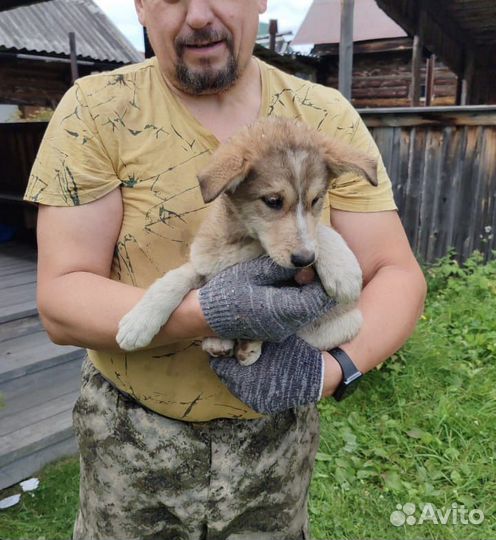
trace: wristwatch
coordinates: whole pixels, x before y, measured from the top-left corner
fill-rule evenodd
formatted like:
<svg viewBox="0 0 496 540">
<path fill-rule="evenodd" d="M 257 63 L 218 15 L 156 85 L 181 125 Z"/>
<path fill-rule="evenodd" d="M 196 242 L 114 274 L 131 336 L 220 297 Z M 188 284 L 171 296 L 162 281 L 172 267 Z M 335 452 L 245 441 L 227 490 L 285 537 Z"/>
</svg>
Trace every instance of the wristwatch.
<svg viewBox="0 0 496 540">
<path fill-rule="evenodd" d="M 328 351 L 336 360 L 340 366 L 343 373 L 343 379 L 334 392 L 333 396 L 336 401 L 340 401 L 352 394 L 358 386 L 358 382 L 363 375 L 353 362 L 346 352 L 344 352 L 341 348 L 337 347 Z"/>
</svg>

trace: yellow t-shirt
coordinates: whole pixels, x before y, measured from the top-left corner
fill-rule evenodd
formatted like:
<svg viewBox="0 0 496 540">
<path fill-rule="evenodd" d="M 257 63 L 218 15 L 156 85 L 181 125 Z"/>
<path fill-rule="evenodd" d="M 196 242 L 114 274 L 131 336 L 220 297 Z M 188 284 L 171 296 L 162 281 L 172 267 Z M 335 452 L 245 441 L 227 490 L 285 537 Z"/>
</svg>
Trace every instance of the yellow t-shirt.
<svg viewBox="0 0 496 540">
<path fill-rule="evenodd" d="M 218 145 L 218 140 L 200 124 L 164 84 L 156 58 L 152 58 L 142 63 L 79 79 L 61 101 L 48 127 L 30 177 L 24 199 L 37 203 L 56 206 L 74 206 L 92 202 L 120 186 L 124 211 L 122 227 L 115 250 L 111 272 L 112 279 L 143 288 L 148 287 L 154 280 L 187 260 L 191 242 L 205 212 L 196 177 Z M 183 341 L 168 346 L 131 353 L 110 353 L 88 350 L 89 358 L 100 372 L 118 387 L 152 410 L 169 417 L 190 421 L 203 421 L 219 417 L 254 418 L 259 416 L 230 393 L 209 367 L 207 355 L 200 349 L 198 341 Z M 273 115 L 298 118 L 317 128 L 378 156 L 377 147 L 355 110 L 337 91 L 292 77 L 260 61 L 263 95 L 260 116 Z M 380 159 L 379 187 L 372 187 L 364 180 L 352 174 L 344 175 L 335 181 L 329 195 L 330 206 L 339 209 L 353 211 L 376 211 L 396 209 L 388 176 Z M 322 219 L 329 224 L 329 207 Z"/>
</svg>

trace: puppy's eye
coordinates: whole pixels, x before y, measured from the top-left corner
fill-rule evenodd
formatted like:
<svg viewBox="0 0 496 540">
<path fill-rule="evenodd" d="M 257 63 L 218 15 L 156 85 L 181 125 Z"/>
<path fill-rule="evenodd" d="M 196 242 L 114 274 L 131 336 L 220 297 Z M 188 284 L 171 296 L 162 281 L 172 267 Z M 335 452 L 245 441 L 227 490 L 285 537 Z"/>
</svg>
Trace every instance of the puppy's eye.
<svg viewBox="0 0 496 540">
<path fill-rule="evenodd" d="M 276 210 L 278 210 L 282 208 L 283 204 L 283 198 L 278 196 L 272 196 L 268 197 L 262 197 L 263 202 L 270 208 Z"/>
<path fill-rule="evenodd" d="M 322 194 L 317 196 L 313 199 L 311 204 L 312 206 L 313 207 L 320 202 L 323 196 Z"/>
</svg>

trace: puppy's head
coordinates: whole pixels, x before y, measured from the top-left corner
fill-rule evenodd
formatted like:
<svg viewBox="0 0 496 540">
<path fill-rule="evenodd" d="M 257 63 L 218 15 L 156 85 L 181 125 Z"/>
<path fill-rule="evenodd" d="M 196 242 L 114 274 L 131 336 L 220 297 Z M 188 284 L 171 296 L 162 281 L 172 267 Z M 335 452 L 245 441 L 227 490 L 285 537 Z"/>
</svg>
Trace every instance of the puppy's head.
<svg viewBox="0 0 496 540">
<path fill-rule="evenodd" d="M 269 256 L 282 267 L 303 267 L 311 265 L 317 257 L 316 229 L 331 180 L 347 172 L 352 171 L 364 176 L 372 185 L 377 185 L 376 160 L 297 121 L 279 118 L 269 118 L 260 121 L 242 131 L 216 151 L 207 167 L 198 177 L 202 195 L 205 202 L 210 202 L 222 194 L 226 197 L 250 236 L 258 239 Z"/>
</svg>

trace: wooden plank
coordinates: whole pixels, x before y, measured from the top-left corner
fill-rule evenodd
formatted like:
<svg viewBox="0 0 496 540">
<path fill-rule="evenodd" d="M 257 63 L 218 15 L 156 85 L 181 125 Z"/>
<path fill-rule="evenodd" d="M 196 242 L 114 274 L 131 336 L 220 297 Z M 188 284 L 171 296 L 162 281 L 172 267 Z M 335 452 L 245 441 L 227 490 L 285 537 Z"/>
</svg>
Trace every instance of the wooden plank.
<svg viewBox="0 0 496 540">
<path fill-rule="evenodd" d="M 70 346 L 60 346 L 55 344 L 50 341 L 46 333 L 43 331 L 32 334 L 11 339 L 0 343 L 0 383 L 37 371 L 63 363 L 79 357 L 84 354 L 83 350 L 79 348 Z"/>
<path fill-rule="evenodd" d="M 430 207 L 425 216 L 424 239 L 425 243 L 424 252 L 424 258 L 428 261 L 432 260 L 433 254 L 436 246 L 439 241 L 439 209 L 442 199 L 442 184 L 440 181 L 441 174 L 443 167 L 443 150 L 443 145 L 445 141 L 445 134 L 442 129 L 430 130 L 430 143 L 427 150 L 427 155 L 426 180 L 430 188 L 424 191 L 424 199 L 429 203 L 426 208 Z"/>
<path fill-rule="evenodd" d="M 84 357 L 67 362 L 46 370 L 30 373 L 24 376 L 0 384 L 0 391 L 4 399 L 5 404 L 4 408 L 0 410 L 0 424 L 3 418 L 12 415 L 18 414 L 27 409 L 34 407 L 41 407 L 45 402 L 65 394 L 78 391 L 80 384 L 80 376 L 81 366 L 84 358 Z"/>
<path fill-rule="evenodd" d="M 406 187 L 406 192 L 404 218 L 404 223 L 407 234 L 414 251 L 417 253 L 417 240 L 419 236 L 420 214 L 420 208 L 422 200 L 422 185 L 424 161 L 426 132 L 423 128 L 414 128 L 411 133 L 408 166 L 408 179 Z"/>
<path fill-rule="evenodd" d="M 409 108 L 358 110 L 368 128 L 369 127 L 410 127 L 422 125 L 425 126 L 436 126 L 443 127 L 447 125 L 460 126 L 477 126 L 481 125 L 496 126 L 496 107 L 485 107 L 481 109 L 477 107 L 470 108 L 466 107 L 431 107 L 420 109 Z"/>
<path fill-rule="evenodd" d="M 473 195 L 471 203 L 471 213 L 473 217 L 471 221 L 472 241 L 472 248 L 468 256 L 474 248 L 484 253 L 486 235 L 485 228 L 488 224 L 489 217 L 488 212 L 489 200 L 495 196 L 494 183 L 496 174 L 492 175 L 488 174 L 488 160 L 494 157 L 488 155 L 488 143 L 490 136 L 486 129 L 479 127 L 477 130 L 477 140 L 474 175 L 473 182 Z"/>
<path fill-rule="evenodd" d="M 409 159 L 410 131 L 401 128 L 397 128 L 400 133 L 399 152 L 399 168 L 397 174 L 394 178 L 395 186 L 394 185 L 395 200 L 398 207 L 400 218 L 403 219 L 405 209 L 406 191 L 406 186 L 408 181 Z"/>
<path fill-rule="evenodd" d="M 25 456 L 72 436 L 72 417 L 69 409 L 58 413 L 34 425 L 19 429 L 15 432 L 0 438 L 0 466 L 1 468 Z"/>
<path fill-rule="evenodd" d="M 16 320 L 36 315 L 38 314 L 36 303 L 32 301 L 25 302 L 4 308 L 0 307 L 0 324 L 7 322 Z"/>
<path fill-rule="evenodd" d="M 37 276 L 36 274 L 36 270 L 29 269 L 23 271 L 17 272 L 4 276 L 0 276 L 0 290 L 6 289 L 11 287 L 15 287 L 23 285 L 36 283 Z M 1 298 L 1 292 L 0 294 L 0 300 Z"/>
<path fill-rule="evenodd" d="M 0 290 L 2 289 L 4 281 L 7 278 L 14 275 L 25 272 L 31 272 L 36 275 L 36 265 L 30 262 L 20 262 L 13 264 L 5 264 L 0 270 Z"/>
<path fill-rule="evenodd" d="M 456 251 L 460 256 L 463 259 L 471 244 L 470 225 L 472 218 L 470 214 L 470 202 L 473 197 L 473 188 L 472 183 L 474 166 L 473 159 L 475 155 L 475 150 L 477 142 L 476 138 L 477 134 L 473 127 L 465 127 L 465 146 L 464 151 L 460 158 L 462 162 L 461 167 L 460 204 L 461 205 L 454 233 L 454 246 Z"/>
<path fill-rule="evenodd" d="M 36 283 L 27 283 L 29 284 L 5 288 L 7 289 L 0 289 L 0 300 L 1 310 L 10 306 L 20 305 L 31 300 L 34 304 L 36 300 Z"/>
<path fill-rule="evenodd" d="M 417 236 L 417 241 L 415 246 L 416 252 L 424 261 L 428 261 L 428 246 L 433 232 L 431 229 L 432 219 L 432 215 L 435 211 L 436 199 L 438 195 L 437 182 L 439 167 L 439 152 L 440 138 L 437 130 L 427 130 L 423 158 L 423 167 L 421 171 L 421 202 L 419 210 L 419 230 Z"/>
<path fill-rule="evenodd" d="M 440 172 L 440 199 L 438 204 L 437 241 L 431 249 L 431 260 L 436 259 L 446 254 L 449 249 L 453 247 L 453 232 L 457 222 L 457 216 L 459 211 L 461 174 L 461 161 L 459 158 L 463 145 L 463 137 L 464 131 L 450 126 L 444 129 L 444 142 L 442 152 L 442 160 L 443 166 Z"/>
<path fill-rule="evenodd" d="M 0 438 L 14 433 L 22 428 L 27 428 L 52 417 L 60 412 L 67 410 L 72 410 L 73 407 L 79 394 L 79 389 L 74 390 L 66 393 L 49 400 L 44 400 L 42 404 L 36 405 L 13 414 L 7 414 L 3 416 L 0 426 Z"/>
<path fill-rule="evenodd" d="M 421 74 L 420 70 L 422 61 L 422 44 L 418 35 L 415 35 L 414 38 L 412 52 L 412 76 L 410 96 L 411 98 L 411 105 L 414 107 L 418 107 L 420 104 Z"/>
<path fill-rule="evenodd" d="M 31 268 L 36 266 L 36 259 L 33 259 L 21 256 L 12 252 L 10 253 L 0 253 L 0 270 L 7 269 L 18 266 L 21 267 L 27 267 Z"/>
<path fill-rule="evenodd" d="M 43 331 L 43 326 L 38 316 L 34 316 L 3 323 L 5 324 L 0 324 L 0 343 L 9 340 L 36 332 L 40 332 Z"/>
<path fill-rule="evenodd" d="M 493 250 L 496 250 L 496 192 L 495 188 L 496 184 L 496 132 L 486 130 L 484 134 L 484 139 L 486 151 L 483 157 L 483 165 L 482 169 L 489 172 L 484 176 L 485 182 L 485 188 L 482 196 L 485 202 L 486 200 L 483 224 L 484 229 L 483 233 L 485 241 L 482 246 L 481 249 L 485 256 L 485 260 L 489 260 L 492 256 Z"/>
<path fill-rule="evenodd" d="M 351 98 L 351 90 L 353 63 L 353 24 L 354 0 L 341 0 L 341 17 L 340 36 L 339 59 L 339 90 L 349 101 Z"/>
<path fill-rule="evenodd" d="M 64 457 L 75 455 L 78 453 L 77 443 L 72 433 L 66 438 L 56 443 L 45 447 L 33 452 L 28 455 L 0 468 L 0 490 L 12 486 L 36 473 L 47 464 Z"/>
</svg>

